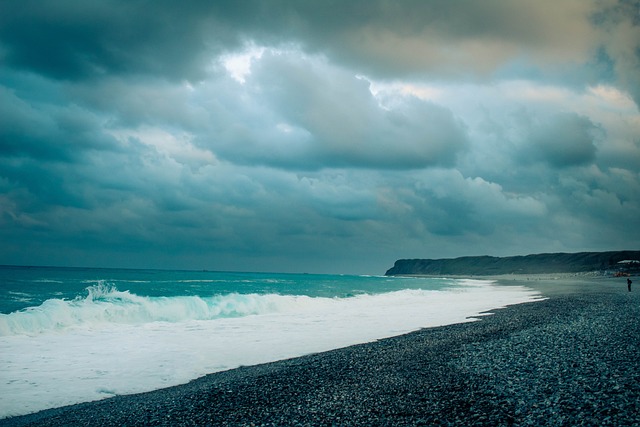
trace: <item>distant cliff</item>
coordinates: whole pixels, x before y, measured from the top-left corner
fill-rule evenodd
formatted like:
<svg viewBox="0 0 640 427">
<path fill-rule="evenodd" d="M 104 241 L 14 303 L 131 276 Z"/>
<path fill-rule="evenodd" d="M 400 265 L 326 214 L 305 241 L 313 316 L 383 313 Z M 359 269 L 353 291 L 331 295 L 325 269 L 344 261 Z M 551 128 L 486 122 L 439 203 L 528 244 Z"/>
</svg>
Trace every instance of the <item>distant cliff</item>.
<svg viewBox="0 0 640 427">
<path fill-rule="evenodd" d="M 639 263 L 619 263 L 626 260 L 634 260 L 640 262 L 640 251 L 614 251 L 606 252 L 558 253 L 505 257 L 479 256 L 463 257 L 452 259 L 405 259 L 396 261 L 393 267 L 386 272 L 387 276 L 396 275 L 486 275 L 519 274 L 566 273 L 572 273 L 607 270 L 623 268 L 632 265 L 637 267 Z"/>
</svg>

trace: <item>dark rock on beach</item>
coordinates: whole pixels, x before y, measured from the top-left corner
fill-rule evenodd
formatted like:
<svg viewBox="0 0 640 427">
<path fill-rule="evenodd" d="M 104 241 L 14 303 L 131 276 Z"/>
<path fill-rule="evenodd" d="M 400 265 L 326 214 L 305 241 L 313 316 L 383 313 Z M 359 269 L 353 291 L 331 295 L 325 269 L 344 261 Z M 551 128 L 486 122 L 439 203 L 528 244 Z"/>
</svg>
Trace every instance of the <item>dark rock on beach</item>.
<svg viewBox="0 0 640 427">
<path fill-rule="evenodd" d="M 640 251 L 628 251 L 536 254 L 523 256 L 500 257 L 486 256 L 473 256 L 448 259 L 407 259 L 397 260 L 392 268 L 387 271 L 385 275 L 486 275 L 522 274 L 573 273 L 635 269 L 640 273 Z"/>
<path fill-rule="evenodd" d="M 500 309 L 474 322 L 427 329 L 389 339 L 284 361 L 213 374 L 183 385 L 153 392 L 76 405 L 0 421 L 1 426 L 154 426 L 203 426 L 357 426 L 448 425 L 481 426 L 640 425 L 640 292 L 627 292 L 626 282 L 590 280 L 579 293 L 552 294 L 549 299 Z"/>
</svg>

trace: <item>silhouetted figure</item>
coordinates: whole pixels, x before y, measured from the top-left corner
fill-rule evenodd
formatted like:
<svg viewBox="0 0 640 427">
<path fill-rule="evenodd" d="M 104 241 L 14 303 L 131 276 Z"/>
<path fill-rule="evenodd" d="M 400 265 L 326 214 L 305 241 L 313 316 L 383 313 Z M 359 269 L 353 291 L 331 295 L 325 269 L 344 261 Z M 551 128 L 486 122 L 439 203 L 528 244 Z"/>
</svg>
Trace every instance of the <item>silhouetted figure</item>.
<svg viewBox="0 0 640 427">
<path fill-rule="evenodd" d="M 627 279 L 628 291 L 631 292 L 631 286 L 632 282 L 628 277 Z"/>
</svg>

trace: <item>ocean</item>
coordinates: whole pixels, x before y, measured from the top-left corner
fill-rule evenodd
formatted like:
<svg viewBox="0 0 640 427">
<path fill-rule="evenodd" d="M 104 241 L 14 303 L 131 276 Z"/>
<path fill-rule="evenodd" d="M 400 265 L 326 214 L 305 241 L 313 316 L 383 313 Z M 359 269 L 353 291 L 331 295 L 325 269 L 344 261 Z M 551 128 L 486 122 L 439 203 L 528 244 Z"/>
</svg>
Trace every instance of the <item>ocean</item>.
<svg viewBox="0 0 640 427">
<path fill-rule="evenodd" d="M 151 270 L 23 267 L 2 266 L 0 273 L 0 418 L 119 395 L 143 392 L 184 383 L 209 373 L 305 355 L 398 335 L 423 328 L 474 320 L 487 310 L 540 299 L 538 292 L 522 286 L 503 286 L 491 281 L 440 278 Z"/>
</svg>

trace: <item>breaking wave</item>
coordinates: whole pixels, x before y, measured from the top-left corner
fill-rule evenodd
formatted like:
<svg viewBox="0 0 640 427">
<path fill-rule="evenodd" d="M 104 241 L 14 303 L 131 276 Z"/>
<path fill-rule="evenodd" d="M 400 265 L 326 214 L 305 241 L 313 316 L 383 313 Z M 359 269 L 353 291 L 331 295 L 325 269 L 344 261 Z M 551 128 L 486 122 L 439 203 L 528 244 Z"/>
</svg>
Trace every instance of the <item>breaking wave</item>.
<svg viewBox="0 0 640 427">
<path fill-rule="evenodd" d="M 235 293 L 205 297 L 194 296 L 154 297 L 139 296 L 128 291 L 121 291 L 111 285 L 102 283 L 86 288 L 87 295 L 70 300 L 60 299 L 50 299 L 39 305 L 8 314 L 0 314 L 0 336 L 23 334 L 32 335 L 53 330 L 58 330 L 74 327 L 90 327 L 108 323 L 125 324 L 141 324 L 153 322 L 181 322 L 193 320 L 211 320 L 220 318 L 239 317 L 251 315 L 273 313 L 287 310 L 312 297 L 304 296 L 286 296 L 274 294 L 243 294 Z"/>
</svg>

